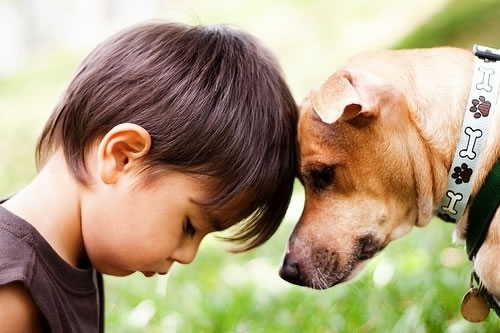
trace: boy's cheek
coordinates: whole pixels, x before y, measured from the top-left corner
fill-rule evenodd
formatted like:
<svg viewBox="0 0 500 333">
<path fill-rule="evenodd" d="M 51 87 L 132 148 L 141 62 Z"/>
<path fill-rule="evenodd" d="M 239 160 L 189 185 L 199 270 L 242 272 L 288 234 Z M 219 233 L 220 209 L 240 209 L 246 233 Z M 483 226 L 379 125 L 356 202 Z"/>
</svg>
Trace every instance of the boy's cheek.
<svg viewBox="0 0 500 333">
<path fill-rule="evenodd" d="M 119 258 L 106 252 L 100 251 L 99 247 L 95 248 L 89 245 L 87 251 L 89 259 L 93 267 L 101 273 L 116 276 L 126 276 L 131 274 L 135 272 L 135 270 L 130 268 L 127 263 L 123 262 L 123 258 Z"/>
<path fill-rule="evenodd" d="M 120 235 L 118 234 L 111 229 L 106 228 L 106 224 L 101 228 L 99 221 L 96 219 L 89 222 L 82 221 L 82 239 L 86 254 L 90 262 L 96 269 L 102 273 L 119 276 L 125 276 L 134 272 L 130 269 L 126 269 L 125 262 L 123 262 L 127 251 L 125 247 L 118 243 L 116 237 Z"/>
</svg>

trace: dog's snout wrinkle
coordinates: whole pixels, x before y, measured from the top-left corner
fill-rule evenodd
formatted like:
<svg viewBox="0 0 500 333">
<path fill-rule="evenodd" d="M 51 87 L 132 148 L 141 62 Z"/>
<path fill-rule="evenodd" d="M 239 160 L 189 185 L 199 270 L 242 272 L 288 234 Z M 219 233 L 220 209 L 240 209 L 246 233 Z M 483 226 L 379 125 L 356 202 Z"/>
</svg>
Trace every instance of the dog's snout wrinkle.
<svg viewBox="0 0 500 333">
<path fill-rule="evenodd" d="M 361 237 L 358 240 L 358 259 L 361 260 L 366 260 L 371 258 L 372 257 L 383 248 L 382 244 L 375 239 L 372 235 L 369 235 Z"/>
</svg>

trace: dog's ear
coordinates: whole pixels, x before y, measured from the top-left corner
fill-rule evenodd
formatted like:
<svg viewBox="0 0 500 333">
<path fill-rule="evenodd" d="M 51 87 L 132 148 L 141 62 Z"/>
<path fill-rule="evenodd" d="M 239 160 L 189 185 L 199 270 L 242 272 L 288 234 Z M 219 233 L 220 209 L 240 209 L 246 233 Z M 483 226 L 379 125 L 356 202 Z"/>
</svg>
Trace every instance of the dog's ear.
<svg viewBox="0 0 500 333">
<path fill-rule="evenodd" d="M 379 112 L 379 107 L 378 102 L 383 92 L 387 92 L 387 86 L 379 77 L 366 72 L 356 73 L 343 70 L 337 72 L 331 76 L 322 84 L 320 88 L 311 92 L 311 100 L 314 110 L 323 122 L 331 124 L 337 121 L 346 121 L 354 118 L 360 115 L 371 117 L 377 116 Z"/>
</svg>

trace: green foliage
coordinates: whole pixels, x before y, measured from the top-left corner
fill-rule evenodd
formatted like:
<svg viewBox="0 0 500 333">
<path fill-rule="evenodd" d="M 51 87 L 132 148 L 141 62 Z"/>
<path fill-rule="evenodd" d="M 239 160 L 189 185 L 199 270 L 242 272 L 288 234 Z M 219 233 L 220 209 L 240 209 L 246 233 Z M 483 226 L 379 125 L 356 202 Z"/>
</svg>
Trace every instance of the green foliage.
<svg viewBox="0 0 500 333">
<path fill-rule="evenodd" d="M 36 170 L 34 158 L 34 154 L 37 138 L 42 129 L 43 125 L 63 88 L 76 65 L 79 58 L 73 54 L 61 52 L 55 52 L 49 56 L 40 56 L 35 58 L 21 71 L 9 76 L 0 77 L 0 197 L 9 196 L 19 190 L 31 179 L 36 175 Z"/>
<path fill-rule="evenodd" d="M 482 44 L 497 47 L 500 45 L 500 1 L 496 0 L 453 0 L 442 10 L 394 46 L 395 49 L 409 48 L 443 46 L 445 45 L 469 48 L 474 44 Z"/>
</svg>

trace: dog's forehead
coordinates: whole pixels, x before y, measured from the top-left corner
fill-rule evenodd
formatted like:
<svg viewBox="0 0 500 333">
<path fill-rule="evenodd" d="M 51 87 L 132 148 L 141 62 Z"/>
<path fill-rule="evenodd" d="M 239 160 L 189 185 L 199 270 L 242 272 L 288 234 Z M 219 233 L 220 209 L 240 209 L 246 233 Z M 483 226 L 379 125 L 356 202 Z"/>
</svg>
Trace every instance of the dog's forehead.
<svg viewBox="0 0 500 333">
<path fill-rule="evenodd" d="M 339 123 L 327 124 L 322 121 L 309 104 L 309 108 L 302 113 L 299 121 L 298 136 L 301 164 L 312 162 L 312 160 L 322 162 L 326 164 L 334 164 L 339 163 L 341 159 L 345 158 L 349 145 L 349 139 L 348 130 L 345 124 Z"/>
</svg>

